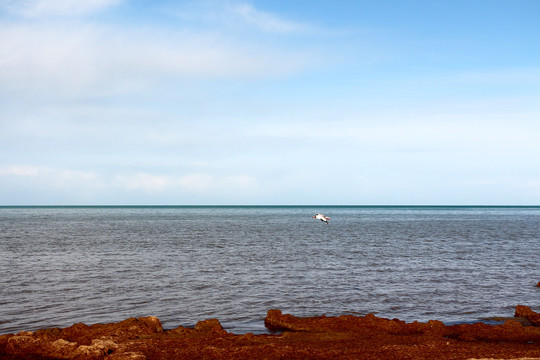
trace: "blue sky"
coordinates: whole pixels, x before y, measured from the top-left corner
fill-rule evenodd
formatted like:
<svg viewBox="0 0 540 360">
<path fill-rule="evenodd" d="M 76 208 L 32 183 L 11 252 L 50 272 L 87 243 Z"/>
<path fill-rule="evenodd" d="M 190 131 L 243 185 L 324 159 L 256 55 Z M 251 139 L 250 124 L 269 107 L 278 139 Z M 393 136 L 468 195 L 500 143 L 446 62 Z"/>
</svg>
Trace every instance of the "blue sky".
<svg viewBox="0 0 540 360">
<path fill-rule="evenodd" d="M 367 204 L 540 205 L 540 1 L 216 1 L 54 0 L 0 1 L 0 205 L 139 204 Z"/>
</svg>

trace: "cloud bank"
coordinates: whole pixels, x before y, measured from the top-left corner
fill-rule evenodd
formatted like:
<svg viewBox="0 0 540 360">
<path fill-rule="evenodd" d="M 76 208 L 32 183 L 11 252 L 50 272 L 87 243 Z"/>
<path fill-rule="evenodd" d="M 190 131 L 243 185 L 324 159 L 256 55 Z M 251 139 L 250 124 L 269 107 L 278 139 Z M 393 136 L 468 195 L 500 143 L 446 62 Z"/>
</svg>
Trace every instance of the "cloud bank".
<svg viewBox="0 0 540 360">
<path fill-rule="evenodd" d="M 489 66 L 479 67 L 449 48 L 437 47 L 441 54 L 433 57 L 433 44 L 418 36 L 423 28 L 401 23 L 401 16 L 385 23 L 383 17 L 369 28 L 357 19 L 363 12 L 351 13 L 313 3 L 308 13 L 294 3 L 280 4 L 234 1 L 166 2 L 34 0 L 0 2 L 0 193 L 3 204 L 91 203 L 122 204 L 289 204 L 504 203 L 523 204 L 540 202 L 538 155 L 540 83 L 538 67 L 520 54 Z M 440 31 L 437 44 L 444 44 L 448 37 Z M 476 57 L 483 42 L 470 49 Z M 524 37 L 516 32 L 516 41 Z"/>
<path fill-rule="evenodd" d="M 50 16 L 70 17 L 85 16 L 97 13 L 121 3 L 121 0 L 87 0 L 83 1 L 71 0 L 27 0 L 23 1 L 11 0 L 5 0 L 1 5 L 6 10 L 23 17 L 33 18 L 52 17 Z"/>
</svg>

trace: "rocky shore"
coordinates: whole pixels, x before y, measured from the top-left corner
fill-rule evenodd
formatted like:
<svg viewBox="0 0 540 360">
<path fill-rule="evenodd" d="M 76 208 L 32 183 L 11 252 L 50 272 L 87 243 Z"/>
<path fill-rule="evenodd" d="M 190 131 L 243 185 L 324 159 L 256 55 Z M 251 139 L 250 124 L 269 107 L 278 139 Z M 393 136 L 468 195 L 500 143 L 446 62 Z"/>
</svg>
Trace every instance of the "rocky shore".
<svg viewBox="0 0 540 360">
<path fill-rule="evenodd" d="M 216 319 L 201 321 L 193 328 L 180 327 L 165 331 L 157 317 L 131 318 L 117 323 L 88 325 L 80 323 L 66 328 L 55 328 L 0 335 L 0 359 L 13 360 L 31 359 L 36 360 L 69 359 L 87 360 L 220 359 L 480 359 L 540 359 L 540 315 L 527 307 L 519 305 L 514 316 L 528 319 L 527 325 L 511 319 L 500 325 L 487 325 L 482 323 L 447 326 L 438 321 L 406 323 L 400 320 L 379 318 L 371 314 L 364 316 L 317 317 L 301 318 L 286 314 L 278 310 L 269 310 L 264 324 L 277 334 L 235 334 L 225 331 Z"/>
</svg>

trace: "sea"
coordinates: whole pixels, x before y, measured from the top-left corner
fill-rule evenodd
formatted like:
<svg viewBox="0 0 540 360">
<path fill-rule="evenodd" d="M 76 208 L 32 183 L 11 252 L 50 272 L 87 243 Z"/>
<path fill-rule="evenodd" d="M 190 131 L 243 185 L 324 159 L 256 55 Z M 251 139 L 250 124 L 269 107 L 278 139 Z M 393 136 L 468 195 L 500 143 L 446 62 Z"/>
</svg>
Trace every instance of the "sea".
<svg viewBox="0 0 540 360">
<path fill-rule="evenodd" d="M 82 206 L 0 207 L 0 334 L 54 327 L 66 327 L 80 322 L 88 324 L 117 322 L 130 317 L 157 316 L 165 328 L 191 327 L 201 320 L 217 318 L 226 330 L 235 333 L 266 333 L 264 319 L 269 309 L 277 309 L 296 316 L 374 315 L 385 318 L 424 322 L 433 319 L 450 324 L 482 322 L 493 324 L 512 318 L 518 303 L 540 312 L 540 234 L 540 207 L 382 206 Z M 331 217 L 328 224 L 313 218 L 317 212 Z"/>
</svg>

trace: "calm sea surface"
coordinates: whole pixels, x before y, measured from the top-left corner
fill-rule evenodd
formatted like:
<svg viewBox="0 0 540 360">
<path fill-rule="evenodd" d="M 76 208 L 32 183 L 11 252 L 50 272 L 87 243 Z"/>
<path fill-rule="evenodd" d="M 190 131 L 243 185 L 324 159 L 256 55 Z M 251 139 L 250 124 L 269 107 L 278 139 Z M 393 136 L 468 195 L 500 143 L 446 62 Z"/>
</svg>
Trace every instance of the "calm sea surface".
<svg viewBox="0 0 540 360">
<path fill-rule="evenodd" d="M 373 313 L 378 316 L 408 321 L 437 319 L 450 323 L 483 321 L 494 322 L 498 317 L 511 318 L 516 305 L 523 304 L 540 311 L 540 288 L 535 286 L 540 280 L 540 207 L 284 207 L 0 207 L 0 334 L 50 327 L 67 327 L 79 321 L 88 324 L 119 321 L 127 318 L 153 315 L 159 317 L 165 328 L 192 326 L 199 320 L 217 317 L 226 329 L 236 333 L 265 332 L 263 321 L 268 309 L 279 309 L 297 316 L 360 314 Z M 328 225 L 310 217 L 318 211 L 332 218 Z"/>
</svg>

